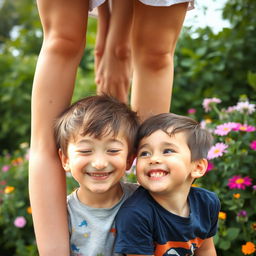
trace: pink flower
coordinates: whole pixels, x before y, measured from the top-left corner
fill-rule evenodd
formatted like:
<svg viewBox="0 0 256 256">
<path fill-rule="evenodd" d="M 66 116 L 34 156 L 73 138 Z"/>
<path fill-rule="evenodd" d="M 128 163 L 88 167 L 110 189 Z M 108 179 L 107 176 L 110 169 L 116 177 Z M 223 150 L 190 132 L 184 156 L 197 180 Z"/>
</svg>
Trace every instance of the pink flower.
<svg viewBox="0 0 256 256">
<path fill-rule="evenodd" d="M 227 108 L 226 112 L 228 113 L 232 113 L 232 112 L 236 111 L 236 106 L 231 106 Z"/>
<path fill-rule="evenodd" d="M 18 228 L 23 228 L 26 224 L 27 223 L 25 218 L 22 216 L 18 216 L 14 221 L 14 225 Z"/>
<path fill-rule="evenodd" d="M 250 145 L 251 149 L 256 151 L 256 140 L 255 140 L 251 142 Z"/>
<path fill-rule="evenodd" d="M 10 167 L 9 165 L 5 165 L 2 167 L 2 171 L 5 172 L 9 171 Z"/>
<path fill-rule="evenodd" d="M 191 108 L 189 109 L 188 110 L 188 114 L 195 114 L 196 113 L 196 109 L 195 108 Z"/>
<path fill-rule="evenodd" d="M 247 215 L 247 211 L 243 210 L 242 210 L 238 212 L 237 215 L 239 217 L 246 217 Z"/>
<path fill-rule="evenodd" d="M 217 126 L 214 132 L 216 134 L 222 136 L 226 135 L 235 128 L 237 127 L 237 123 L 231 122 L 227 122 L 229 123 L 225 123 Z"/>
<path fill-rule="evenodd" d="M 212 162 L 208 162 L 208 164 L 206 172 L 210 171 L 215 168 L 214 164 Z"/>
<path fill-rule="evenodd" d="M 218 143 L 216 144 L 209 149 L 211 150 L 209 150 L 207 158 L 210 160 L 221 156 L 228 151 L 225 150 L 228 148 L 228 145 L 227 145 L 223 143 Z"/>
<path fill-rule="evenodd" d="M 204 110 L 205 108 L 205 112 L 209 112 L 211 110 L 211 106 L 210 105 L 214 104 L 212 103 L 216 104 L 221 103 L 221 100 L 217 98 L 205 98 L 203 101 L 203 105 L 202 103 Z"/>
<path fill-rule="evenodd" d="M 251 132 L 255 131 L 256 129 L 254 126 L 252 126 L 245 124 L 236 123 L 236 126 L 232 129 L 235 131 Z"/>
<path fill-rule="evenodd" d="M 247 186 L 253 185 L 252 184 L 252 179 L 250 177 L 246 176 L 247 177 L 242 177 L 239 175 L 235 176 L 234 176 L 230 179 L 229 180 L 228 185 L 230 189 L 240 189 L 244 190 L 246 187 Z"/>
</svg>

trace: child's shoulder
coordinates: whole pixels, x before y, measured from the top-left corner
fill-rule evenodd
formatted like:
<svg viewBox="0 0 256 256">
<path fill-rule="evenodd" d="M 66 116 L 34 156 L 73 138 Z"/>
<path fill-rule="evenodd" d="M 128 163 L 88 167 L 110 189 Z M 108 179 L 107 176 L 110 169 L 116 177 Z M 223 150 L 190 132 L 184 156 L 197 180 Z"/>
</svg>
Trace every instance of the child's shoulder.
<svg viewBox="0 0 256 256">
<path fill-rule="evenodd" d="M 191 187 L 190 193 L 189 194 L 189 198 L 194 201 L 194 200 L 198 202 L 199 203 L 213 205 L 219 205 L 220 203 L 220 202 L 216 193 L 203 188 L 195 187 Z"/>
<path fill-rule="evenodd" d="M 125 219 L 128 221 L 133 221 L 138 220 L 142 221 L 144 219 L 145 221 L 149 221 L 149 219 L 152 213 L 153 209 L 152 204 L 152 200 L 150 200 L 149 192 L 142 187 L 140 185 L 136 190 L 123 204 L 120 208 L 117 217 L 117 219 Z"/>
<path fill-rule="evenodd" d="M 136 207 L 136 209 L 141 208 L 142 204 L 144 206 L 147 204 L 148 200 L 148 191 L 146 190 L 141 186 L 137 186 L 136 190 L 134 192 L 124 203 L 122 207 L 123 208 L 131 208 L 133 209 L 135 205 Z"/>
</svg>

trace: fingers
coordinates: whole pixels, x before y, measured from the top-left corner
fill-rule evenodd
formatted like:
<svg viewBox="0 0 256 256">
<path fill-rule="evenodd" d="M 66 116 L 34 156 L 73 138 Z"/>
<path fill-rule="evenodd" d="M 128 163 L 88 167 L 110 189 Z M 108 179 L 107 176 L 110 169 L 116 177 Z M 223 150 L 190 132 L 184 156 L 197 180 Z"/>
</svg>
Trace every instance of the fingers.
<svg viewBox="0 0 256 256">
<path fill-rule="evenodd" d="M 112 78 L 114 77 L 107 77 L 103 76 L 97 81 L 99 82 L 97 85 L 97 94 L 107 94 L 112 96 L 116 98 L 122 102 L 127 103 L 128 99 L 129 88 L 130 86 L 130 81 L 127 79 L 122 81 L 120 78 L 120 80 L 116 80 Z"/>
</svg>

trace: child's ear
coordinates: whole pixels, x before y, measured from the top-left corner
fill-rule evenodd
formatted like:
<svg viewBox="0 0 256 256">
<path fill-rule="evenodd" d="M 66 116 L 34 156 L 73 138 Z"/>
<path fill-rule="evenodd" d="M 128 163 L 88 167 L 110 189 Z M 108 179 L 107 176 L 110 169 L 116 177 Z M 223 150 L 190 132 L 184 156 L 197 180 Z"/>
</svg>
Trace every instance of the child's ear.
<svg viewBox="0 0 256 256">
<path fill-rule="evenodd" d="M 136 156 L 137 155 L 132 155 L 128 157 L 127 160 L 126 166 L 126 170 L 129 170 L 132 166 L 133 163 Z"/>
<path fill-rule="evenodd" d="M 205 173 L 207 169 L 208 163 L 207 159 L 203 158 L 204 159 L 201 159 L 194 161 L 194 167 L 191 173 L 192 178 L 198 178 L 202 177 Z"/>
<path fill-rule="evenodd" d="M 69 158 L 65 155 L 61 149 L 59 149 L 58 152 L 62 165 L 65 171 L 68 172 L 70 171 L 69 162 Z"/>
</svg>

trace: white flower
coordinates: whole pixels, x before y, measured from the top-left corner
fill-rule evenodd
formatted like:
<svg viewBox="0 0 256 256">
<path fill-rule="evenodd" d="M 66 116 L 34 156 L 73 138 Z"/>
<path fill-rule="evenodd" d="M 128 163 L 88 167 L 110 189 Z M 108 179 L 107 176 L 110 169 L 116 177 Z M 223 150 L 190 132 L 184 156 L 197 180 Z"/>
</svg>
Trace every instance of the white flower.
<svg viewBox="0 0 256 256">
<path fill-rule="evenodd" d="M 245 102 L 238 102 L 236 106 L 235 107 L 237 111 L 244 113 L 244 112 L 249 114 L 253 114 L 251 113 L 255 112 L 255 104 L 251 104 L 247 101 L 243 101 Z"/>
</svg>

